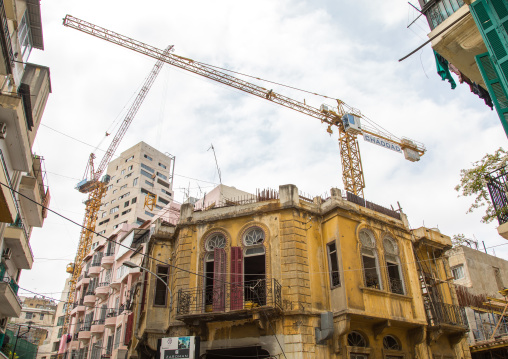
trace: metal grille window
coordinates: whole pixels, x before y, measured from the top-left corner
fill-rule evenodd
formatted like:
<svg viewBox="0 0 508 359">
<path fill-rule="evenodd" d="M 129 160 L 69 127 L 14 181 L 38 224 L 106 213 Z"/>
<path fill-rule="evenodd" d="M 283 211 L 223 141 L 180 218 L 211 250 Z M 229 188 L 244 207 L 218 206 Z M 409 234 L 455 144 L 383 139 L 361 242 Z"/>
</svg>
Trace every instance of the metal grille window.
<svg viewBox="0 0 508 359">
<path fill-rule="evenodd" d="M 338 259 L 337 250 L 335 241 L 327 244 L 328 258 L 331 287 L 332 289 L 340 286 L 340 279 Z"/>
<path fill-rule="evenodd" d="M 169 274 L 169 266 L 163 266 L 157 265 L 157 274 L 163 281 L 157 278 L 156 281 L 154 300 L 154 305 L 162 306 L 166 306 L 167 296 L 167 286 Z"/>
<path fill-rule="evenodd" d="M 453 275 L 455 280 L 461 279 L 464 278 L 464 266 L 462 265 L 458 265 L 460 266 L 456 266 L 452 268 L 451 267 L 452 273 Z"/>
</svg>

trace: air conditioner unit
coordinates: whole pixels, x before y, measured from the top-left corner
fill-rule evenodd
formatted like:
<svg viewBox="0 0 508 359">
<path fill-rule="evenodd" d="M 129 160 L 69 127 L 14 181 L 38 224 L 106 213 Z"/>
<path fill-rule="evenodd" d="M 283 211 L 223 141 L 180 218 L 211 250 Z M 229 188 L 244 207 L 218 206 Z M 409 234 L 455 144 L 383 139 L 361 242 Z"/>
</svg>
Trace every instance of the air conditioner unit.
<svg viewBox="0 0 508 359">
<path fill-rule="evenodd" d="M 4 249 L 2 256 L 5 259 L 10 259 L 12 254 L 12 250 L 9 248 L 5 248 L 7 249 Z"/>
<path fill-rule="evenodd" d="M 5 139 L 6 137 L 7 126 L 6 123 L 0 122 L 0 137 L 1 139 Z"/>
</svg>

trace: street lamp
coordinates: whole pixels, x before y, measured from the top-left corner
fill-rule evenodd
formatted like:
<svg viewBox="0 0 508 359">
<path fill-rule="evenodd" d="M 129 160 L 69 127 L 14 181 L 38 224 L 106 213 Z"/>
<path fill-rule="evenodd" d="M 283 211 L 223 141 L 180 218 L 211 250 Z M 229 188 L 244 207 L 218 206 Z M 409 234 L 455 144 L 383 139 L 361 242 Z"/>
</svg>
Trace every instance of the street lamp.
<svg viewBox="0 0 508 359">
<path fill-rule="evenodd" d="M 160 280 L 166 287 L 169 293 L 170 299 L 170 312 L 171 314 L 173 301 L 172 293 L 168 285 L 167 284 L 160 276 L 146 268 L 134 263 L 130 261 L 126 261 L 122 263 L 124 264 L 123 265 L 129 268 L 139 268 L 152 274 Z"/>
</svg>

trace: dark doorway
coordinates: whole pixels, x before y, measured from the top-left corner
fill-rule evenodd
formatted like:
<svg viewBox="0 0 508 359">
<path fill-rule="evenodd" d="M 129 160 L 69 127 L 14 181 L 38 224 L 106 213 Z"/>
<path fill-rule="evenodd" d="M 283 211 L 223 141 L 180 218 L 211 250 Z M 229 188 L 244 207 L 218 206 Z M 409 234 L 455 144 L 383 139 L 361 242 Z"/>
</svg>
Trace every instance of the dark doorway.
<svg viewBox="0 0 508 359">
<path fill-rule="evenodd" d="M 265 268 L 265 254 L 260 255 L 244 256 L 244 300 L 247 307 L 249 304 L 260 306 L 266 305 L 266 285 L 267 287 Z"/>
<path fill-rule="evenodd" d="M 259 346 L 251 346 L 253 347 L 230 348 L 226 349 L 208 350 L 205 357 L 207 359 L 222 359 L 229 358 L 227 359 L 239 358 L 246 359 L 246 357 L 259 358 L 269 358 L 270 354 Z"/>
</svg>

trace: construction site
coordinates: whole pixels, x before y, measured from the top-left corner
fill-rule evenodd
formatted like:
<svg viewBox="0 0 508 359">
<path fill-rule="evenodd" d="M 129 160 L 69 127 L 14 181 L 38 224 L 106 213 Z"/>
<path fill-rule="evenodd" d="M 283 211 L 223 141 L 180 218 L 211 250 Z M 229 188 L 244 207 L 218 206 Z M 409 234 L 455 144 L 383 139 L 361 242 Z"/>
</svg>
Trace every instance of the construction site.
<svg viewBox="0 0 508 359">
<path fill-rule="evenodd" d="M 405 122 L 421 123 L 432 106 L 409 106 L 399 92 L 400 109 L 391 109 L 378 102 L 380 124 L 344 100 L 351 96 L 371 110 L 367 95 L 359 95 L 351 83 L 338 86 L 340 99 L 306 87 L 312 74 L 295 84 L 251 73 L 248 61 L 243 69 L 219 58 L 191 59 L 177 45 L 153 46 L 154 32 L 116 31 L 107 22 L 100 25 L 66 13 L 58 29 L 75 42 L 64 56 L 72 56 L 83 73 L 98 66 L 107 67 L 109 76 L 93 95 L 94 105 L 78 109 L 76 119 L 101 117 L 71 136 L 60 127 L 40 127 L 87 147 L 81 164 L 71 147 L 58 143 L 61 159 L 73 156 L 72 166 L 84 172 L 79 178 L 45 170 L 44 158 L 34 153 L 35 135 L 52 88 L 48 67 L 27 63 L 32 47 L 43 51 L 41 6 L 37 0 L 18 0 L 0 4 L 0 43 L 5 61 L 6 80 L 0 92 L 0 122 L 0 153 L 4 171 L 0 173 L 0 251 L 0 359 L 137 359 L 204 358 L 485 359 L 508 358 L 508 266 L 502 242 L 479 245 L 477 239 L 458 242 L 455 234 L 446 232 L 456 215 L 437 199 L 446 166 L 455 166 L 418 140 L 394 134 L 386 128 L 411 129 Z M 502 56 L 493 50 L 485 19 L 502 22 L 508 12 L 506 0 L 438 1 L 409 4 L 407 29 L 423 23 L 431 29 L 426 43 L 398 61 L 402 61 L 430 42 L 441 79 L 456 87 L 450 71 L 471 82 L 505 129 L 505 110 L 502 95 L 508 95 L 508 81 L 497 66 Z M 56 239 L 51 255 L 33 253 L 29 242 L 33 227 L 41 227 L 47 217 L 61 220 L 67 234 L 49 227 Z M 66 260 L 65 270 L 57 276 L 45 271 L 45 280 L 31 287 L 20 281 L 21 269 L 31 269 L 37 256 L 43 261 Z M 487 187 L 500 222 L 496 233 L 505 238 L 504 211 L 508 203 L 504 171 Z M 35 300 L 52 302 L 51 323 L 31 321 L 33 309 L 24 309 L 18 291 L 33 294 Z M 49 173 L 74 181 L 73 194 L 57 195 L 58 207 L 50 206 Z M 15 347 L 23 337 L 38 337 L 35 349 L 20 356 Z M 80 220 L 59 209 L 78 198 L 81 204 Z M 115 117 L 102 103 L 118 105 L 130 90 L 130 99 Z M 179 126 L 165 124 L 166 98 L 172 98 L 171 111 Z M 132 57 L 137 59 L 127 77 L 114 69 Z M 66 275 L 59 292 L 46 292 L 40 289 Z M 95 63 L 75 47 L 76 43 L 98 54 Z M 456 54 L 454 44 L 475 43 L 474 49 Z M 110 82 L 121 84 L 126 93 L 106 93 Z M 309 194 L 299 189 L 300 184 L 323 190 L 322 194 Z M 153 89 L 164 94 L 160 106 L 153 105 Z M 10 128 L 19 122 L 24 126 L 17 137 L 10 136 Z M 191 87 L 187 100 L 178 96 L 179 87 Z M 378 74 L 385 77 L 394 70 L 383 63 Z M 13 30 L 19 40 L 13 50 L 8 33 Z M 133 93 L 134 84 L 141 70 L 145 78 Z M 190 113 L 201 115 L 203 124 L 192 122 Z M 441 219 L 444 227 L 424 224 L 428 215 L 431 224 Z M 467 41 L 456 34 L 467 28 Z M 187 46 L 207 47 L 205 40 Z M 358 70 L 355 64 L 339 56 L 352 69 Z M 475 69 L 465 67 L 476 57 Z M 186 80 L 174 86 L 175 77 Z M 206 170 L 213 175 L 200 180 Z M 424 135 L 435 146 L 436 138 Z M 24 61 L 14 60 L 21 53 Z"/>
</svg>

